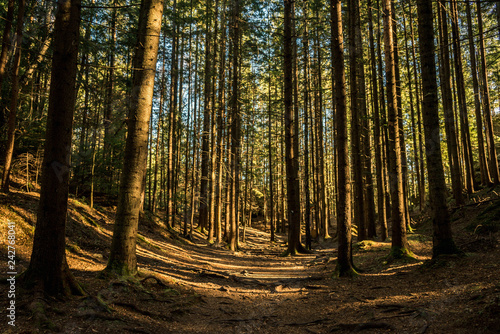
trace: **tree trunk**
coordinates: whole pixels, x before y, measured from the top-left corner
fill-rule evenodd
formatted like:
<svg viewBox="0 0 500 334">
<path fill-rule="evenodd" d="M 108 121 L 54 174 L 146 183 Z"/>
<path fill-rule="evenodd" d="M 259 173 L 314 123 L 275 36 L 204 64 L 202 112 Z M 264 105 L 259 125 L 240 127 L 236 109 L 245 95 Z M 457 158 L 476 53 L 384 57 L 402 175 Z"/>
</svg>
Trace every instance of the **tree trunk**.
<svg viewBox="0 0 500 334">
<path fill-rule="evenodd" d="M 449 215 L 446 198 L 446 186 L 442 161 L 440 144 L 438 98 L 436 72 L 432 4 L 432 0 L 417 0 L 418 20 L 418 25 L 420 52 L 422 79 L 422 87 L 423 97 L 422 106 L 426 148 L 427 168 L 429 179 L 429 196 L 434 230 L 433 237 L 433 258 L 443 254 L 454 254 L 459 252 L 453 241 Z"/>
<path fill-rule="evenodd" d="M 366 240 L 365 211 L 365 203 L 363 199 L 363 172 L 361 142 L 361 121 L 362 115 L 360 99 L 360 93 L 362 88 L 360 82 L 359 63 L 362 62 L 362 49 L 357 45 L 359 41 L 356 37 L 356 26 L 360 25 L 359 10 L 359 1 L 356 0 L 348 2 L 349 22 L 348 26 L 349 44 L 350 76 L 350 92 L 351 114 L 351 144 L 352 166 L 353 196 L 354 214 L 354 223 L 357 227 L 358 241 Z"/>
<path fill-rule="evenodd" d="M 458 12 L 456 0 L 451 0 L 452 35 L 453 38 L 452 43 L 454 54 L 454 59 L 457 93 L 458 103 L 460 118 L 460 125 L 462 142 L 463 156 L 465 167 L 465 180 L 468 193 L 472 193 L 475 191 L 474 168 L 470 135 L 466 96 L 465 86 L 462 62 L 462 58 L 458 20 Z"/>
<path fill-rule="evenodd" d="M 206 3 L 206 10 L 207 16 L 206 29 L 205 52 L 204 93 L 204 104 L 203 121 L 202 144 L 201 175 L 200 205 L 199 208 L 199 226 L 202 230 L 208 227 L 209 209 L 209 196 L 210 164 L 210 140 L 212 107 L 211 103 L 212 71 L 212 35 L 211 31 L 212 19 L 212 0 L 208 0 Z"/>
<path fill-rule="evenodd" d="M 9 193 L 9 184 L 11 167 L 14 150 L 16 122 L 19 92 L 19 70 L 21 59 L 21 55 L 23 31 L 25 0 L 20 0 L 19 3 L 18 14 L 16 26 L 16 48 L 13 62 L 12 75 L 11 100 L 10 99 L 7 136 L 7 145 L 5 155 L 5 160 L 2 179 L 2 192 Z"/>
<path fill-rule="evenodd" d="M 453 109 L 453 104 L 451 86 L 450 56 L 448 48 L 448 28 L 444 3 L 438 3 L 438 18 L 439 26 L 440 46 L 439 50 L 441 91 L 445 122 L 445 129 L 446 135 L 452 185 L 453 196 L 457 205 L 463 205 L 462 184 L 462 176 L 458 152 L 458 142 Z"/>
<path fill-rule="evenodd" d="M 345 77 L 343 44 L 341 0 L 331 0 L 330 6 L 331 16 L 331 43 L 333 63 L 333 74 L 335 82 L 335 105 L 337 130 L 336 137 L 338 164 L 338 206 L 337 213 L 338 235 L 338 259 L 335 271 L 335 274 L 339 276 L 351 276 L 356 274 L 352 262 L 351 229 L 351 212 L 350 208 L 351 196 L 351 190 L 349 178 L 349 163 L 347 125 L 346 90 Z"/>
<path fill-rule="evenodd" d="M 392 204 L 391 221 L 392 219 L 392 247 L 391 254 L 395 259 L 410 254 L 406 234 L 403 183 L 402 174 L 401 153 L 399 129 L 399 121 L 397 113 L 397 97 L 395 57 L 392 15 L 391 0 L 383 0 L 384 22 L 384 39 L 387 85 L 387 106 L 388 116 L 389 138 L 388 146 L 389 148 L 388 156 L 389 164 L 389 179 Z"/>
<path fill-rule="evenodd" d="M 239 99 L 239 55 L 240 49 L 239 45 L 240 39 L 240 0 L 232 0 L 233 4 L 232 13 L 232 52 L 232 85 L 231 108 L 232 117 L 231 122 L 231 174 L 232 177 L 231 184 L 232 191 L 230 200 L 231 204 L 230 208 L 231 212 L 229 236 L 229 242 L 230 250 L 236 251 L 238 247 L 238 228 L 239 212 L 238 208 L 239 200 L 240 156 L 241 126 L 241 118 L 238 97 Z"/>
<path fill-rule="evenodd" d="M 489 167 L 493 183 L 496 185 L 500 184 L 500 174 L 498 161 L 498 157 L 496 151 L 494 137 L 495 137 L 491 111 L 487 70 L 485 47 L 483 27 L 483 20 L 482 16 L 481 3 L 477 1 L 477 9 L 478 23 L 480 42 L 479 42 L 481 58 L 481 74 L 483 105 L 484 115 L 486 124 L 488 149 L 489 151 Z"/>
<path fill-rule="evenodd" d="M 472 19 L 470 1 L 466 1 L 466 8 L 469 45 L 470 63 L 474 94 L 474 102 L 476 121 L 476 125 L 478 144 L 478 153 L 481 178 L 481 183 L 487 186 L 492 185 L 492 182 L 487 161 L 484 141 L 483 124 L 481 109 L 481 103 L 480 98 L 476 57 L 476 49 L 474 43 L 474 38 L 472 24 Z"/>
<path fill-rule="evenodd" d="M 374 118 L 374 135 L 375 159 L 377 182 L 377 199 L 378 219 L 378 223 L 380 227 L 380 233 L 383 242 L 387 237 L 387 216 L 385 204 L 385 180 L 382 161 L 382 148 L 380 116 L 379 95 L 377 79 L 378 74 L 376 61 L 373 29 L 372 6 L 371 0 L 367 3 L 368 11 L 369 35 L 370 50 L 371 68 L 372 97 Z"/>
<path fill-rule="evenodd" d="M 154 82 L 163 8 L 163 0 L 142 0 L 141 5 L 138 34 L 135 55 L 133 62 L 133 85 L 128 122 L 128 133 L 125 146 L 124 161 L 112 242 L 110 256 L 106 270 L 122 276 L 135 275 L 137 271 L 136 244 L 141 197 L 141 191 L 144 181 L 144 173 L 146 169 L 148 130 L 153 98 Z"/>
<path fill-rule="evenodd" d="M 80 15 L 80 0 L 71 0 L 67 1 L 59 1 L 58 10 L 56 16 L 54 36 L 54 52 L 52 62 L 52 71 L 44 155 L 39 206 L 30 264 L 23 276 L 24 283 L 28 286 L 34 287 L 51 296 L 77 294 L 82 295 L 83 291 L 73 277 L 66 262 L 65 251 L 65 233 L 68 199 L 72 130 L 76 97 L 75 86 L 77 67 Z"/>
<path fill-rule="evenodd" d="M 295 24 L 294 17 L 294 5 L 292 1 L 288 0 L 284 0 L 284 105 L 285 109 L 284 113 L 285 129 L 285 153 L 286 167 L 287 189 L 288 215 L 289 230 L 288 231 L 288 248 L 286 254 L 293 255 L 304 251 L 303 247 L 300 242 L 300 222 L 301 218 L 300 201 L 300 182 L 298 177 L 299 167 L 299 163 L 298 156 L 299 152 L 298 145 L 297 120 L 294 110 L 293 91 L 293 64 L 295 60 L 293 56 L 294 40 L 292 34 L 292 24 Z"/>
</svg>

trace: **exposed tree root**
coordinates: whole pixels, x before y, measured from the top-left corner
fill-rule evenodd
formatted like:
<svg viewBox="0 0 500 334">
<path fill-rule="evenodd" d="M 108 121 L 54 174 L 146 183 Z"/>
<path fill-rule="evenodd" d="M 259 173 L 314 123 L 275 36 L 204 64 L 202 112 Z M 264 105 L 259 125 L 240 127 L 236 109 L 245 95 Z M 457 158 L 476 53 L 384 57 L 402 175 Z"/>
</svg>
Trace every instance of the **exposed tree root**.
<svg viewBox="0 0 500 334">
<path fill-rule="evenodd" d="M 46 329 L 53 331 L 60 331 L 60 328 L 53 323 L 46 315 L 46 311 L 49 307 L 47 301 L 43 297 L 43 293 L 40 291 L 35 293 L 34 299 L 28 307 L 29 310 L 32 314 L 35 326 L 41 330 Z"/>
</svg>

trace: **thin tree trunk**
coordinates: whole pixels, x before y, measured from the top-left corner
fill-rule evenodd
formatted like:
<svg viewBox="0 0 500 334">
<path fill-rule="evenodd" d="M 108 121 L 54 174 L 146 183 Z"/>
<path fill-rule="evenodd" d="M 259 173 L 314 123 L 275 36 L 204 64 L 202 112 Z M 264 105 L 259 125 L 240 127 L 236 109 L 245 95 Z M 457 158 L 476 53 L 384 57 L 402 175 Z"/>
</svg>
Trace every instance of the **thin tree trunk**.
<svg viewBox="0 0 500 334">
<path fill-rule="evenodd" d="M 389 140 L 388 144 L 389 148 L 389 179 L 392 204 L 391 221 L 392 219 L 392 246 L 391 255 L 395 258 L 402 257 L 410 253 L 406 236 L 406 231 L 402 172 L 400 139 L 399 130 L 399 121 L 397 113 L 397 97 L 395 57 L 392 15 L 391 0 L 383 0 L 384 24 L 384 39 L 387 85 L 387 101 L 389 136 Z"/>
<path fill-rule="evenodd" d="M 379 95 L 377 79 L 378 74 L 376 61 L 373 29 L 372 6 L 371 0 L 367 3 L 368 11 L 369 33 L 371 68 L 372 98 L 374 119 L 374 137 L 376 173 L 377 177 L 377 197 L 378 219 L 378 223 L 380 227 L 380 233 L 383 242 L 387 237 L 387 217 L 385 199 L 385 179 L 383 171 L 382 156 L 383 154 L 382 149 L 380 116 Z"/>
<path fill-rule="evenodd" d="M 454 54 L 454 60 L 456 80 L 458 104 L 460 117 L 460 127 L 461 131 L 463 155 L 465 166 L 465 180 L 468 193 L 473 193 L 475 190 L 474 169 L 474 165 L 470 135 L 468 115 L 464 77 L 463 71 L 460 38 L 458 19 L 458 10 L 456 0 L 451 0 L 452 35 L 453 37 L 452 43 Z"/>
<path fill-rule="evenodd" d="M 241 118 L 238 97 L 239 99 L 239 56 L 240 48 L 239 44 L 240 40 L 240 0 L 233 0 L 232 17 L 232 61 L 232 85 L 231 108 L 232 117 L 231 122 L 231 153 L 232 157 L 231 164 L 231 174 L 232 178 L 231 183 L 232 186 L 230 214 L 231 216 L 230 220 L 229 241 L 230 250 L 236 251 L 238 247 L 238 228 L 239 212 L 238 208 L 239 200 L 240 156 L 241 126 Z"/>
<path fill-rule="evenodd" d="M 486 57 L 484 37 L 482 12 L 481 7 L 481 3 L 477 1 L 477 9 L 478 23 L 480 42 L 479 42 L 481 58 L 481 76 L 483 104 L 484 116 L 485 118 L 489 156 L 489 167 L 493 183 L 496 185 L 500 184 L 500 174 L 498 161 L 498 157 L 496 151 L 494 137 L 495 137 L 491 111 L 488 79 L 487 72 Z"/>
<path fill-rule="evenodd" d="M 478 76 L 476 57 L 476 51 L 474 43 L 474 38 L 472 24 L 472 19 L 470 1 L 466 1 L 466 9 L 468 30 L 469 48 L 471 72 L 473 84 L 474 96 L 474 102 L 476 121 L 476 125 L 478 144 L 479 162 L 481 177 L 481 183 L 488 186 L 493 184 L 492 182 L 487 161 L 484 141 L 483 124 L 481 109 L 481 105 L 479 89 Z"/>
<path fill-rule="evenodd" d="M 446 135 L 452 185 L 453 196 L 457 205 L 463 204 L 462 187 L 462 176 L 459 159 L 457 133 L 455 125 L 455 119 L 453 111 L 453 104 L 451 86 L 451 74 L 449 61 L 450 57 L 448 47 L 448 29 L 445 9 L 444 5 L 441 1 L 438 5 L 438 14 L 440 45 L 439 56 L 440 62 L 440 75 L 442 100 L 445 120 L 445 129 Z"/>
<path fill-rule="evenodd" d="M 15 136 L 17 112 L 19 93 L 19 70 L 21 59 L 21 53 L 22 45 L 24 16 L 25 0 L 20 0 L 19 3 L 18 13 L 16 27 L 16 48 L 13 62 L 12 75 L 11 100 L 10 99 L 9 111 L 7 135 L 7 145 L 5 153 L 5 159 L 2 180 L 2 192 L 9 193 L 9 186 L 11 167 L 14 150 Z"/>
</svg>

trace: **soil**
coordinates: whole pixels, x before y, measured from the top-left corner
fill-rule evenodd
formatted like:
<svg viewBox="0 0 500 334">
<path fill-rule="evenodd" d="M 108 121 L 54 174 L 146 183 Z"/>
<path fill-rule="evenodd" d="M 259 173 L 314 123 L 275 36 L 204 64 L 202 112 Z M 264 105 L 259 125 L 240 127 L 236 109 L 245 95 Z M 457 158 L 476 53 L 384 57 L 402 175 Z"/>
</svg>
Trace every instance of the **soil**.
<svg viewBox="0 0 500 334">
<path fill-rule="evenodd" d="M 223 245 L 208 245 L 204 233 L 194 229 L 192 240 L 179 237 L 178 229 L 166 230 L 160 217 L 147 213 L 141 219 L 137 250 L 140 275 L 133 279 L 101 279 L 99 275 L 106 265 L 112 233 L 114 208 L 97 207 L 93 209 L 75 199 L 70 200 L 67 229 L 67 259 L 73 273 L 88 295 L 61 300 L 44 297 L 38 300 L 44 305 L 47 321 L 37 321 L 30 310 L 34 297 L 20 287 L 16 286 L 16 327 L 9 326 L 5 313 L 10 300 L 7 296 L 8 285 L 1 285 L 0 303 L 2 310 L 0 333 L 186 333 L 468 333 L 500 333 L 500 254 L 498 229 L 500 217 L 488 216 L 488 229 L 476 219 L 495 211 L 500 202 L 495 195 L 494 191 L 479 193 L 469 205 L 453 210 L 453 225 L 456 242 L 465 253 L 464 257 L 448 256 L 430 262 L 432 225 L 424 216 L 417 217 L 413 232 L 408 235 L 416 260 L 386 263 L 385 258 L 389 253 L 390 241 L 365 241 L 353 244 L 355 265 L 362 271 L 357 278 L 336 278 L 332 276 L 336 263 L 336 243 L 334 239 L 314 243 L 311 254 L 289 257 L 279 257 L 285 249 L 286 236 L 278 233 L 276 242 L 271 243 L 269 234 L 259 221 L 247 228 L 238 252 L 231 252 Z M 21 272 L 28 266 L 39 194 L 14 191 L 8 195 L 0 195 L 0 220 L 2 277 L 7 273 L 7 231 L 9 220 L 16 224 L 16 271 Z"/>
</svg>

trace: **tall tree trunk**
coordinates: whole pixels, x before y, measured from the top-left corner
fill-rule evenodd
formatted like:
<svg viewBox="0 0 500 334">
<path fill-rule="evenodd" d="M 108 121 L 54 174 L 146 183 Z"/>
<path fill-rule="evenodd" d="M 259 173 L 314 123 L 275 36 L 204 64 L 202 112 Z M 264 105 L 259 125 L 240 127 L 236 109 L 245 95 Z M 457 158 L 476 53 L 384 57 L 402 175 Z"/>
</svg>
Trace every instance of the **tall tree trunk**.
<svg viewBox="0 0 500 334">
<path fill-rule="evenodd" d="M 209 197 L 210 165 L 210 140 L 212 107 L 211 103 L 212 72 L 212 31 L 212 0 L 208 0 L 206 3 L 206 10 L 207 16 L 206 29 L 205 52 L 204 93 L 204 108 L 203 117 L 202 148 L 201 171 L 201 186 L 200 195 L 199 218 L 199 226 L 202 230 L 208 227 L 209 211 Z"/>
<path fill-rule="evenodd" d="M 106 93 L 106 101 L 104 115 L 104 129 L 105 133 L 104 136 L 103 159 L 106 171 L 105 176 L 108 185 L 111 186 L 113 177 L 113 168 L 111 170 L 113 153 L 112 148 L 112 129 L 114 97 L 113 93 L 114 89 L 114 79 L 116 44 L 116 8 L 111 8 L 111 22 L 109 42 L 109 65 Z M 112 4 L 116 6 L 116 0 L 113 0 Z"/>
<path fill-rule="evenodd" d="M 372 97 L 374 120 L 374 135 L 375 159 L 377 182 L 377 199 L 378 219 L 378 223 L 380 227 L 380 233 L 383 241 L 387 238 L 387 216 L 385 204 L 385 180 L 383 168 L 382 157 L 383 153 L 381 133 L 379 95 L 377 79 L 378 75 L 375 52 L 372 11 L 372 3 L 371 0 L 367 3 L 368 11 L 369 35 L 370 50 L 371 68 Z"/>
<path fill-rule="evenodd" d="M 335 104 L 337 129 L 336 138 L 338 162 L 338 207 L 337 212 L 338 234 L 338 259 L 335 271 L 336 275 L 341 276 L 351 276 L 356 274 L 352 262 L 351 227 L 351 212 L 350 208 L 351 196 L 351 189 L 349 179 L 349 164 L 347 124 L 346 92 L 343 45 L 342 18 L 341 0 L 331 0 L 330 6 L 331 18 L 331 43 L 333 63 L 333 74 L 335 82 Z"/>
<path fill-rule="evenodd" d="M 481 105 L 479 89 L 476 55 L 476 49 L 474 43 L 474 39 L 472 23 L 472 19 L 470 1 L 466 1 L 466 6 L 469 46 L 470 62 L 474 94 L 474 102 L 476 121 L 476 127 L 478 143 L 478 151 L 481 180 L 482 185 L 491 185 L 492 183 L 486 156 L 485 146 L 484 142 L 483 123 L 481 111 Z"/>
<path fill-rule="evenodd" d="M 7 136 L 7 145 L 5 153 L 5 160 L 2 179 L 2 192 L 9 193 L 9 184 L 12 160 L 14 151 L 15 136 L 17 112 L 19 92 L 19 69 L 21 60 L 21 56 L 23 31 L 25 0 L 19 0 L 18 14 L 16 26 L 16 48 L 13 62 L 12 75 L 11 100 L 10 99 Z"/>
<path fill-rule="evenodd" d="M 417 167 L 420 171 L 421 181 L 419 195 L 420 193 L 420 201 L 422 208 L 425 203 L 425 173 L 424 169 L 423 146 L 423 136 L 421 116 L 420 103 L 416 103 L 417 122 L 419 147 L 418 148 L 418 154 L 420 158 L 420 163 Z M 415 79 L 415 95 L 418 102 L 421 98 L 417 71 L 416 50 L 414 36 L 413 24 L 410 24 L 410 30 L 412 45 L 412 58 L 414 66 L 413 67 L 413 75 Z M 409 23 L 413 22 L 412 10 L 412 6 L 410 2 L 409 10 L 410 14 L 409 19 Z"/>
<path fill-rule="evenodd" d="M 235 251 L 238 247 L 238 228 L 239 212 L 238 207 L 239 201 L 240 157 L 241 127 L 241 118 L 239 104 L 239 73 L 240 31 L 240 0 L 232 0 L 233 4 L 232 13 L 232 47 L 233 51 L 232 68 L 232 85 L 231 108 L 232 117 L 231 124 L 231 153 L 232 157 L 231 164 L 232 183 L 231 206 L 231 212 L 229 242 L 230 250 Z"/>
<path fill-rule="evenodd" d="M 305 1 L 304 8 L 304 15 L 306 23 L 304 27 L 304 49 L 303 53 L 305 57 L 304 65 L 305 69 L 304 106 L 304 117 L 305 121 L 304 128 L 304 171 L 305 185 L 304 183 L 305 199 L 305 211 L 306 245 L 306 249 L 312 249 L 311 226 L 311 210 L 310 187 L 310 174 L 309 167 L 310 163 L 309 152 L 310 143 L 309 136 L 310 101 L 310 84 L 309 77 L 310 79 L 309 68 L 310 62 L 308 25 L 307 8 L 308 4 Z"/>
<path fill-rule="evenodd" d="M 174 174 L 175 158 L 174 153 L 177 140 L 175 134 L 176 130 L 177 116 L 178 78 L 179 68 L 178 64 L 179 34 L 177 7 L 177 1 L 174 0 L 172 5 L 173 9 L 172 37 L 171 60 L 169 104 L 168 143 L 167 165 L 166 176 L 167 187 L 166 188 L 166 214 L 167 226 L 172 227 L 175 219 L 173 210 L 174 184 Z"/>
<path fill-rule="evenodd" d="M 137 271 L 136 244 L 140 206 L 141 190 L 144 183 L 144 173 L 146 169 L 148 130 L 152 104 L 157 57 L 163 10 L 163 0 L 142 0 L 141 5 L 137 42 L 133 65 L 133 87 L 128 122 L 128 133 L 125 146 L 124 161 L 114 228 L 111 249 L 106 271 L 115 273 L 121 276 L 135 275 Z"/>
<path fill-rule="evenodd" d="M 349 42 L 350 78 L 351 127 L 351 145 L 353 185 L 354 222 L 357 227 L 358 241 L 366 240 L 365 211 L 365 203 L 363 197 L 363 170 L 361 140 L 361 123 L 362 113 L 360 100 L 361 98 L 360 93 L 362 89 L 360 82 L 361 80 L 359 71 L 363 56 L 362 49 L 358 44 L 360 42 L 356 37 L 356 26 L 360 26 L 359 9 L 359 1 L 356 0 L 348 2 L 349 22 L 348 28 Z"/>
<path fill-rule="evenodd" d="M 433 258 L 443 254 L 454 254 L 458 252 L 452 237 L 450 218 L 447 205 L 446 196 L 446 186 L 442 161 L 440 144 L 438 100 L 435 57 L 434 38 L 432 4 L 432 0 L 417 0 L 418 20 L 418 25 L 422 79 L 422 85 L 423 97 L 422 106 L 426 146 L 427 168 L 429 179 L 429 196 L 432 213 L 432 217 L 434 230 L 433 237 Z"/>
<path fill-rule="evenodd" d="M 484 115 L 486 124 L 488 149 L 489 153 L 489 166 L 492 179 L 495 185 L 500 184 L 500 175 L 498 159 L 496 151 L 494 137 L 495 137 L 494 132 L 491 110 L 488 79 L 487 72 L 486 57 L 484 37 L 482 12 L 481 7 L 481 3 L 477 1 L 477 9 L 478 23 L 480 42 L 479 42 L 481 58 L 481 76 L 483 104 Z"/>
<path fill-rule="evenodd" d="M 413 84 L 411 71 L 410 66 L 410 57 L 408 43 L 408 38 L 406 24 L 406 16 L 404 13 L 403 17 L 404 37 L 406 60 L 406 67 L 408 79 L 408 87 L 409 97 L 410 111 L 412 134 L 413 149 L 415 158 L 415 162 L 414 169 L 416 172 L 418 196 L 420 212 L 424 211 L 423 210 L 424 202 L 424 195 L 422 192 L 424 188 L 422 185 L 422 176 L 420 172 L 420 157 L 417 142 L 417 131 L 415 119 L 415 111 L 413 95 Z"/>
<path fill-rule="evenodd" d="M 219 245 L 222 240 L 222 191 L 223 187 L 222 183 L 223 167 L 222 154 L 223 156 L 223 134 L 224 120 L 226 116 L 225 108 L 226 98 L 226 88 L 225 90 L 226 74 L 226 12 L 227 8 L 226 4 L 226 0 L 224 0 L 222 8 L 222 16 L 220 22 L 221 30 L 222 34 L 220 42 L 220 48 L 219 52 L 220 56 L 218 92 L 217 121 L 217 137 L 216 150 L 217 160 L 216 164 L 217 174 L 215 206 L 215 215 L 214 220 L 216 236 L 216 241 Z"/>
<path fill-rule="evenodd" d="M 284 0 L 284 105 L 285 109 L 284 113 L 285 129 L 285 153 L 286 167 L 287 189 L 288 215 L 289 230 L 288 231 L 288 248 L 286 253 L 293 255 L 304 251 L 303 247 L 300 242 L 300 222 L 301 218 L 300 201 L 300 182 L 298 177 L 299 167 L 299 163 L 298 134 L 296 130 L 298 120 L 295 115 L 294 108 L 293 93 L 293 64 L 295 60 L 293 56 L 294 40 L 292 34 L 292 24 L 295 24 L 294 17 L 294 3 L 289 0 Z"/>
<path fill-rule="evenodd" d="M 72 275 L 66 262 L 65 249 L 65 231 L 67 214 L 73 118 L 76 98 L 75 88 L 77 65 L 80 18 L 80 0 L 58 1 L 58 10 L 56 16 L 54 36 L 54 52 L 52 63 L 51 85 L 50 89 L 44 159 L 42 166 L 42 174 L 40 198 L 31 259 L 28 269 L 23 275 L 24 284 L 39 289 L 45 294 L 53 296 L 58 295 L 83 294 L 82 290 Z"/>
<path fill-rule="evenodd" d="M 454 54 L 454 59 L 457 93 L 458 103 L 460 118 L 460 125 L 462 142 L 463 156 L 465 167 L 465 180 L 468 193 L 472 193 L 475 191 L 474 168 L 470 135 L 468 115 L 464 77 L 462 61 L 462 57 L 458 19 L 458 15 L 457 0 L 451 0 L 451 7 L 452 31 L 452 43 Z"/>
<path fill-rule="evenodd" d="M 450 57 L 448 46 L 448 28 L 444 3 L 438 2 L 438 18 L 440 42 L 439 54 L 440 64 L 440 75 L 442 100 L 445 120 L 445 128 L 451 177 L 452 181 L 452 188 L 453 196 L 457 205 L 463 204 L 462 185 L 462 176 L 459 158 L 457 133 L 455 125 L 455 119 L 453 109 L 453 104 L 451 86 L 451 74 L 449 61 Z"/>
<path fill-rule="evenodd" d="M 408 248 L 406 233 L 403 184 L 402 174 L 401 155 L 399 128 L 399 121 L 397 113 L 397 97 L 395 57 L 392 15 L 391 0 L 383 0 L 384 24 L 384 39 L 387 85 L 387 102 L 389 134 L 389 140 L 388 144 L 389 148 L 389 178 L 392 206 L 391 218 L 392 222 L 392 246 L 391 255 L 395 258 L 402 257 L 411 253 Z"/>
</svg>

